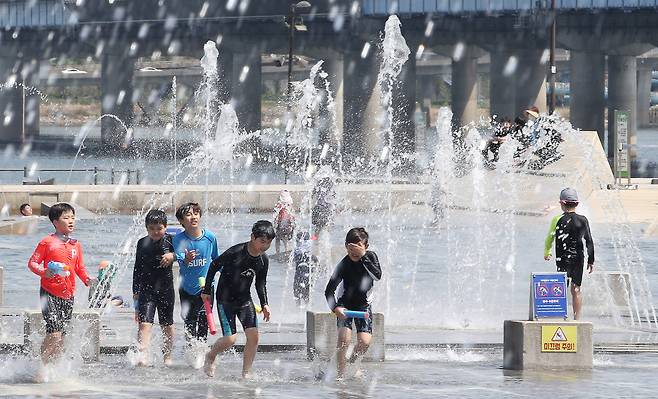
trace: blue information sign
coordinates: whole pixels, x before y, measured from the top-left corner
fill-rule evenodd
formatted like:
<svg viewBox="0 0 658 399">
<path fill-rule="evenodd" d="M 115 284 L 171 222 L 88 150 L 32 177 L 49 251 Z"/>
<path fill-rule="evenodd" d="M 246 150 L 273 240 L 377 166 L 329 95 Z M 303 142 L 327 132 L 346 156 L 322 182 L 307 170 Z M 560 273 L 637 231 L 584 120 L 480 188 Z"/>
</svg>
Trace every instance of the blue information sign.
<svg viewBox="0 0 658 399">
<path fill-rule="evenodd" d="M 532 273 L 531 292 L 531 302 L 532 310 L 531 319 L 535 320 L 541 318 L 567 318 L 567 294 L 566 273 L 554 272 L 556 273 Z"/>
</svg>

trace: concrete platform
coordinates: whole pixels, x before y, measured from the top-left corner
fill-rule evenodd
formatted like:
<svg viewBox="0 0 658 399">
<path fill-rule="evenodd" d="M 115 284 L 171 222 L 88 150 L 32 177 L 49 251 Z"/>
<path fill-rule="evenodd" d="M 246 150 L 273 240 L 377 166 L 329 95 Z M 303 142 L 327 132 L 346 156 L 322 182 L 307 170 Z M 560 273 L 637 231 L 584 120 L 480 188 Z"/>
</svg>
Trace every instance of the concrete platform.
<svg viewBox="0 0 658 399">
<path fill-rule="evenodd" d="M 593 328 L 592 323 L 587 322 L 551 320 L 547 321 L 523 321 L 505 320 L 504 325 L 504 344 L 503 365 L 504 369 L 519 370 L 534 369 L 551 370 L 591 369 L 593 365 Z"/>
<path fill-rule="evenodd" d="M 593 193 L 603 190 L 614 180 L 596 132 L 578 132 L 567 136 L 559 150 L 565 154 L 563 158 L 540 171 L 522 169 L 482 171 L 476 176 L 472 173 L 458 179 L 452 179 L 446 188 L 450 194 L 447 205 L 456 209 L 477 209 L 487 212 L 508 212 L 529 216 L 543 216 L 557 205 L 557 196 L 560 189 L 568 185 L 578 189 L 582 201 L 588 202 Z M 4 201 L 14 206 L 33 198 L 46 198 L 40 202 L 51 203 L 59 201 L 73 202 L 93 212 L 105 212 L 109 211 L 128 212 L 141 210 L 144 204 L 150 203 L 171 212 L 177 204 L 207 196 L 210 211 L 225 211 L 231 208 L 242 211 L 270 211 L 282 189 L 289 190 L 296 204 L 300 204 L 302 200 L 313 188 L 305 185 L 232 185 L 212 186 L 136 185 L 124 186 L 117 190 L 117 185 L 61 185 L 34 187 L 13 185 L 0 187 L 5 194 Z M 387 209 L 390 203 L 395 212 L 403 217 L 407 214 L 416 215 L 420 212 L 431 213 L 428 203 L 431 186 L 422 180 L 417 183 L 399 182 L 392 184 L 377 182 L 358 181 L 354 182 L 338 182 L 336 189 L 344 207 L 359 212 L 369 212 Z M 510 192 L 514 199 L 510 201 L 509 195 L 500 195 L 501 190 Z M 486 203 L 482 204 L 482 198 L 487 198 Z"/>
<path fill-rule="evenodd" d="M 70 205 L 74 207 L 75 211 L 76 219 L 93 219 L 99 216 L 98 215 L 90 211 L 77 203 L 69 202 Z M 40 214 L 43 216 L 47 216 L 51 207 L 61 201 L 56 201 L 50 202 L 41 202 L 40 207 Z"/>
<path fill-rule="evenodd" d="M 25 235 L 32 234 L 36 231 L 38 222 L 38 216 L 20 216 L 16 217 L 4 218 L 0 220 L 0 234 L 7 235 Z"/>
</svg>

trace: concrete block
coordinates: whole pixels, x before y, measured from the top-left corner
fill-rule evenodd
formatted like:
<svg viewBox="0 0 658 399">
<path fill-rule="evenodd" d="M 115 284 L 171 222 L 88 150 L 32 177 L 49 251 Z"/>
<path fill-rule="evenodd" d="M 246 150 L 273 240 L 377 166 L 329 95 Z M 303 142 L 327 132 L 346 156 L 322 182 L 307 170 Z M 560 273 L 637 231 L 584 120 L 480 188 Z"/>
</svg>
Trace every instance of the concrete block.
<svg viewBox="0 0 658 399">
<path fill-rule="evenodd" d="M 253 208 L 260 210 L 271 210 L 274 206 L 278 200 L 279 196 L 279 192 L 274 191 L 270 192 L 262 191 L 258 193 L 258 199 Z M 297 193 L 290 193 L 293 198 L 293 203 L 297 209 L 302 202 L 303 196 Z"/>
<path fill-rule="evenodd" d="M 97 217 L 97 215 L 76 203 L 69 203 L 75 210 L 76 219 L 92 219 Z M 41 216 L 47 216 L 50 209 L 53 205 L 58 202 L 41 202 Z"/>
<path fill-rule="evenodd" d="M 37 230 L 38 224 L 38 216 L 30 216 L 28 217 L 20 216 L 18 217 L 12 217 L 0 220 L 0 235 L 24 235 L 33 234 Z"/>
<path fill-rule="evenodd" d="M 0 306 L 0 352 L 9 348 L 10 351 L 14 349 L 19 350 L 22 348 L 23 343 L 23 339 L 22 335 L 23 331 L 24 310 L 22 309 L 5 307 Z"/>
<path fill-rule="evenodd" d="M 59 202 L 59 194 L 55 193 L 41 192 L 33 192 L 29 194 L 29 198 L 28 203 L 32 204 L 34 214 L 37 214 L 38 211 L 41 216 L 48 216 L 48 210 L 43 208 L 44 207 L 39 208 L 42 203 L 50 203 L 54 204 Z"/>
<path fill-rule="evenodd" d="M 325 359 L 329 359 L 335 354 L 337 341 L 337 335 L 336 316 L 330 312 L 315 312 L 307 311 L 306 325 L 307 335 L 307 355 L 310 361 L 316 358 Z M 373 335 L 370 347 L 364 357 L 364 361 L 385 361 L 385 344 L 384 315 L 381 313 L 373 313 Z M 353 329 L 352 344 L 357 343 L 356 332 Z"/>
<path fill-rule="evenodd" d="M 576 369 L 591 369 L 593 364 L 593 327 L 591 322 L 565 321 L 558 320 L 552 321 L 524 321 L 504 320 L 504 351 L 503 368 L 517 370 L 532 369 L 559 370 Z M 542 326 L 576 326 L 576 352 L 542 352 Z M 566 337 L 573 342 L 573 336 L 569 337 L 570 332 Z"/>
<path fill-rule="evenodd" d="M 86 361 L 98 362 L 100 355 L 100 313 L 91 310 L 77 311 L 73 311 L 73 316 L 66 333 L 65 346 L 81 354 L 82 358 Z M 24 344 L 25 350 L 29 352 L 34 356 L 39 356 L 41 343 L 45 334 L 45 323 L 41 311 L 25 311 L 24 316 Z"/>
</svg>

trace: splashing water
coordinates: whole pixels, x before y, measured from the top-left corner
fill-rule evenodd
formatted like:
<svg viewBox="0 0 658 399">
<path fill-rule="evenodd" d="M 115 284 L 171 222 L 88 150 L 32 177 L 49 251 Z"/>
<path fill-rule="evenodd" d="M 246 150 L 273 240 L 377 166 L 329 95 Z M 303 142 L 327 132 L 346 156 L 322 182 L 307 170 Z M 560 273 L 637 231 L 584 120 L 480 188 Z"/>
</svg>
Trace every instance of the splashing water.
<svg viewBox="0 0 658 399">
<path fill-rule="evenodd" d="M 74 142 L 74 146 L 78 147 L 76 154 L 70 168 L 67 178 L 66 183 L 68 184 L 70 181 L 72 173 L 78 158 L 80 154 L 84 147 L 84 142 L 92 128 L 100 121 L 104 118 L 110 118 L 116 121 L 121 125 L 127 135 L 125 139 L 128 143 L 130 140 L 129 136 L 131 131 L 120 118 L 115 115 L 111 114 L 104 114 L 94 120 L 90 123 L 86 123 L 80 130 L 76 136 Z"/>
<path fill-rule="evenodd" d="M 542 117 L 535 126 L 529 125 L 522 129 L 523 135 L 534 138 L 528 145 L 512 137 L 501 146 L 499 159 L 493 167 L 482 161 L 483 147 L 497 124 L 487 119 L 454 130 L 451 125 L 452 116 L 448 108 L 439 111 L 432 165 L 419 179 L 429 183 L 423 195 L 436 203 L 444 215 L 432 227 L 425 220 L 413 245 L 398 242 L 394 232 L 396 221 L 406 222 L 398 204 L 393 204 L 393 171 L 396 163 L 393 138 L 393 91 L 398 83 L 398 77 L 410 52 L 400 31 L 400 21 L 393 15 L 386 23 L 378 85 L 382 92 L 382 107 L 386 116 L 380 133 L 383 173 L 386 190 L 376 192 L 378 209 L 384 209 L 377 226 L 383 234 L 377 241 L 386 248 L 380 259 L 385 270 L 384 280 L 375 286 L 375 290 L 387 292 L 377 300 L 378 307 L 386 312 L 389 323 L 399 323 L 401 319 L 418 324 L 428 323 L 420 314 L 433 311 L 437 302 L 442 303 L 444 310 L 436 323 L 453 328 L 473 328 L 496 325 L 502 305 L 518 299 L 514 294 L 521 279 L 518 253 L 520 213 L 528 203 L 546 197 L 545 190 L 554 190 L 557 184 L 548 169 L 560 161 L 559 151 L 550 155 L 542 149 L 550 149 L 552 129 L 561 132 L 563 137 L 577 137 L 570 125 L 557 116 Z M 312 69 L 309 78 L 293 85 L 293 116 L 289 126 L 290 142 L 296 155 L 290 165 L 291 171 L 302 179 L 307 188 L 303 195 L 300 224 L 311 230 L 312 187 L 325 176 L 337 181 L 345 178 L 340 169 L 340 142 L 335 124 L 331 95 L 327 97 L 331 128 L 335 139 L 320 151 L 316 142 L 319 120 L 323 117 L 320 90 L 329 91 L 327 77 L 319 61 Z M 217 50 L 211 41 L 201 61 L 205 77 L 197 94 L 205 106 L 203 119 L 204 143 L 173 170 L 163 183 L 196 184 L 204 180 L 207 188 L 210 173 L 230 173 L 232 183 L 241 142 L 267 133 L 240 131 L 237 116 L 230 104 L 221 104 L 217 99 Z M 409 273 L 411 292 L 420 286 L 419 256 L 428 248 L 427 237 L 436 236 L 446 243 L 442 281 L 430 297 L 410 294 L 404 304 L 414 314 L 399 316 L 402 305 L 392 302 L 392 291 L 400 288 L 401 280 Z M 637 323 L 656 322 L 638 249 L 628 245 L 631 236 L 624 227 L 616 233 L 620 237 L 614 245 L 620 267 L 634 274 L 634 317 Z M 152 194 L 134 223 L 121 246 L 132 248 L 143 227 L 143 216 L 151 208 L 171 206 L 173 195 Z M 318 243 L 318 252 L 325 261 L 333 258 L 331 243 L 327 240 Z M 125 273 L 132 260 L 130 251 L 125 251 L 116 262 Z M 324 305 L 317 285 L 308 308 Z M 342 212 L 347 220 L 360 219 L 349 206 Z M 397 252 L 405 252 L 405 261 L 412 259 L 411 266 L 399 264 Z M 284 291 L 290 291 L 290 262 Z M 259 154 L 247 154 L 245 164 L 250 164 Z M 407 235 L 406 225 L 395 231 Z M 285 314 L 287 302 L 282 300 L 281 310 Z M 493 301 L 487 292 L 499 293 Z M 231 213 L 235 205 L 231 197 Z"/>
<path fill-rule="evenodd" d="M 393 159 L 394 134 L 393 133 L 394 125 L 393 94 L 394 90 L 399 83 L 398 78 L 406 61 L 411 53 L 401 32 L 401 24 L 397 16 L 392 15 L 386 20 L 382 49 L 382 61 L 377 82 L 382 94 L 381 104 L 385 114 L 384 125 L 380 135 L 380 140 L 382 144 L 382 154 L 381 161 L 385 162 L 386 168 L 385 178 L 388 189 L 385 200 L 387 205 L 386 244 L 386 251 L 382 264 L 392 264 L 391 260 L 393 248 L 392 219 L 392 191 L 393 171 L 397 161 Z M 392 296 L 391 287 L 391 278 L 384 275 L 383 282 L 386 292 L 385 299 L 387 313 L 390 313 Z"/>
<path fill-rule="evenodd" d="M 381 132 L 380 141 L 387 150 L 388 154 L 392 154 L 393 142 L 393 135 L 392 131 L 394 122 L 393 117 L 392 101 L 394 89 L 398 83 L 398 77 L 402 71 L 402 67 L 409 57 L 411 53 L 401 32 L 401 24 L 397 16 L 391 15 L 386 22 L 384 36 L 382 44 L 382 61 L 376 84 L 380 87 L 382 94 L 381 104 L 385 114 L 385 123 Z"/>
</svg>

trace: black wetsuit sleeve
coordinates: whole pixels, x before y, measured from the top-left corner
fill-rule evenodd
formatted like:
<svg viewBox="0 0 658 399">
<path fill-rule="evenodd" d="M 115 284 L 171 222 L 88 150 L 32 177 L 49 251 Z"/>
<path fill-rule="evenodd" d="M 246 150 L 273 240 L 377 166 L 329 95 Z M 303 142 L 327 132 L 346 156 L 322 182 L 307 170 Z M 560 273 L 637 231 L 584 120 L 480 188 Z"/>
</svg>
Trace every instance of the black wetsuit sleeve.
<svg viewBox="0 0 658 399">
<path fill-rule="evenodd" d="M 213 260 L 210 265 L 205 280 L 205 285 L 202 290 L 202 293 L 212 295 L 212 286 L 215 275 L 222 270 L 223 266 L 223 262 L 225 258 L 225 254 L 223 254 Z"/>
<path fill-rule="evenodd" d="M 170 253 L 174 253 L 173 241 L 173 237 L 172 236 L 167 234 L 163 237 L 162 242 L 162 247 L 161 249 L 164 255 L 165 254 Z"/>
<path fill-rule="evenodd" d="M 595 260 L 594 251 L 594 246 L 592 237 L 589 224 L 587 219 L 585 217 L 585 230 L 584 237 L 586 245 L 587 253 L 588 257 L 587 264 L 589 265 L 594 264 Z"/>
<path fill-rule="evenodd" d="M 268 304 L 267 292 L 266 285 L 267 276 L 269 265 L 269 260 L 266 256 L 262 256 L 262 268 L 256 273 L 255 282 L 255 286 L 257 294 L 258 295 L 261 307 L 262 307 Z"/>
<path fill-rule="evenodd" d="M 335 293 L 336 289 L 343 279 L 342 275 L 343 265 L 342 260 L 337 266 L 329 280 L 326 287 L 325 292 L 325 296 L 327 303 L 329 307 L 332 311 L 336 308 L 337 302 L 335 297 Z"/>
<path fill-rule="evenodd" d="M 133 280 L 132 289 L 133 295 L 139 294 L 141 282 L 142 282 L 142 277 L 144 266 L 142 260 L 143 259 L 141 245 L 142 241 L 139 240 L 136 247 L 135 260 L 133 272 Z"/>
<path fill-rule="evenodd" d="M 362 258 L 361 260 L 364 267 L 368 273 L 375 281 L 379 281 L 382 276 L 382 270 L 377 256 L 374 252 L 368 251 Z"/>
</svg>

